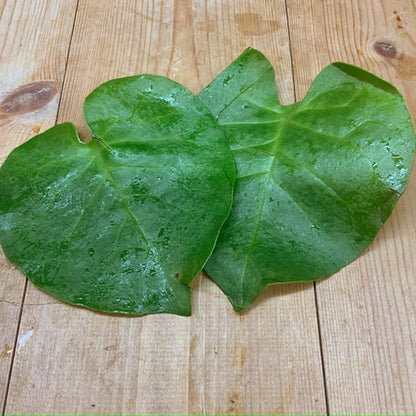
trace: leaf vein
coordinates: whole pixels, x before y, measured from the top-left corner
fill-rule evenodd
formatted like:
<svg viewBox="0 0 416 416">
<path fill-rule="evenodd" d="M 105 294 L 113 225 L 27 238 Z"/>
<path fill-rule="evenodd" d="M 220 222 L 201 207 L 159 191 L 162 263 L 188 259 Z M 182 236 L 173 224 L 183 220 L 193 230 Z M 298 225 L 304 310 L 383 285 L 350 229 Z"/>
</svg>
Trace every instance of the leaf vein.
<svg viewBox="0 0 416 416">
<path fill-rule="evenodd" d="M 263 76 L 262 76 L 255 81 L 244 88 L 229 102 L 220 110 L 216 116 L 216 119 L 219 120 L 222 113 L 231 106 L 233 102 L 234 102 L 243 95 L 249 90 L 253 87 L 258 84 L 263 80 Z"/>
<path fill-rule="evenodd" d="M 112 176 L 109 169 L 105 169 L 107 179 L 111 184 L 116 193 L 122 202 L 125 210 L 127 214 L 130 218 L 135 226 L 135 227 L 147 246 L 150 247 L 148 238 L 143 231 L 138 220 L 133 213 L 130 208 L 127 196 L 125 194 L 117 185 Z"/>
<path fill-rule="evenodd" d="M 238 179 L 242 179 L 253 178 L 261 176 L 266 175 L 268 174 L 267 170 L 266 172 L 257 172 L 255 173 L 242 176 L 238 176 Z"/>
<path fill-rule="evenodd" d="M 280 120 L 276 119 L 278 120 L 270 120 L 258 122 L 252 121 L 254 122 L 230 122 L 228 123 L 220 122 L 218 123 L 222 126 L 239 126 L 256 125 L 260 126 L 264 124 L 275 124 L 279 123 Z"/>
<path fill-rule="evenodd" d="M 349 141 L 343 137 L 341 137 L 327 133 L 322 132 L 318 130 L 316 130 L 310 127 L 295 121 L 291 120 L 290 120 L 285 121 L 289 124 L 293 125 L 302 129 L 318 135 L 322 137 L 325 137 L 332 140 L 344 143 L 350 147 L 355 150 L 355 148 L 350 141 Z"/>
</svg>

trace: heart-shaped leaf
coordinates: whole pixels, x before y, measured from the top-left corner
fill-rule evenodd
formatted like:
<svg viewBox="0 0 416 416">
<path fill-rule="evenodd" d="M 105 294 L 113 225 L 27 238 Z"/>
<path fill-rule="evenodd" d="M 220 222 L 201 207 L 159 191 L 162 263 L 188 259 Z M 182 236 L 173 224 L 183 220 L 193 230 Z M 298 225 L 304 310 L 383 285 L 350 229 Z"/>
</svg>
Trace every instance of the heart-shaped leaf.
<svg viewBox="0 0 416 416">
<path fill-rule="evenodd" d="M 287 106 L 280 106 L 276 90 L 274 71 L 266 58 L 258 51 L 248 49 L 198 95 L 217 120 L 230 141 L 237 165 L 237 177 L 232 211 L 224 226 L 213 254 L 206 266 L 206 271 L 230 299 L 236 310 L 243 310 L 250 306 L 261 291 L 270 284 L 314 280 L 329 276 L 350 262 L 369 245 L 391 212 L 399 196 L 407 185 L 415 148 L 415 138 L 411 120 L 401 95 L 392 85 L 359 68 L 342 63 L 335 63 L 325 68 L 314 81 L 303 101 Z"/>
<path fill-rule="evenodd" d="M 95 138 L 85 144 L 79 140 L 73 124 L 58 125 L 28 141 L 10 154 L 0 170 L 0 241 L 8 258 L 39 287 L 63 301 L 102 311 L 133 314 L 165 312 L 190 315 L 190 290 L 188 285 L 201 269 L 212 251 L 220 229 L 230 210 L 235 172 L 234 160 L 226 139 L 212 116 L 193 94 L 177 83 L 159 76 L 146 75 L 109 81 L 96 89 L 87 97 L 84 108 L 85 118 Z"/>
</svg>

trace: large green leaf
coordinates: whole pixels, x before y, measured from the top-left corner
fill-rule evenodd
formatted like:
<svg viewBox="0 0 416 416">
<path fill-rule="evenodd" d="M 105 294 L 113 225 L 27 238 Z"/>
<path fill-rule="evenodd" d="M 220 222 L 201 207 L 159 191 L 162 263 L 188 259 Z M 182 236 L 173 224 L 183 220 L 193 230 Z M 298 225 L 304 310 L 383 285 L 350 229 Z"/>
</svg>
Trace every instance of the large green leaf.
<svg viewBox="0 0 416 416">
<path fill-rule="evenodd" d="M 270 284 L 314 280 L 329 276 L 350 262 L 369 245 L 390 213 L 407 184 L 414 154 L 415 138 L 411 121 L 402 96 L 392 85 L 359 68 L 342 63 L 335 63 L 325 68 L 314 81 L 303 101 L 287 106 L 280 106 L 276 90 L 274 71 L 266 58 L 258 51 L 248 49 L 198 95 L 217 120 L 230 141 L 237 165 L 237 176 L 233 208 L 224 226 L 213 254 L 206 266 L 206 271 L 228 296 L 236 310 L 243 310 L 250 306 L 261 291 Z"/>
<path fill-rule="evenodd" d="M 0 170 L 0 241 L 8 258 L 40 288 L 64 301 L 107 312 L 138 314 L 165 312 L 190 315 L 190 290 L 188 285 L 200 270 L 211 253 L 220 229 L 230 210 L 235 172 L 234 159 L 224 136 L 213 117 L 187 89 L 163 77 L 146 75 L 109 81 L 94 90 L 86 100 L 84 108 L 85 117 L 95 139 L 85 144 L 79 140 L 74 125 L 67 123 L 58 125 L 28 141 L 10 154 Z"/>
</svg>

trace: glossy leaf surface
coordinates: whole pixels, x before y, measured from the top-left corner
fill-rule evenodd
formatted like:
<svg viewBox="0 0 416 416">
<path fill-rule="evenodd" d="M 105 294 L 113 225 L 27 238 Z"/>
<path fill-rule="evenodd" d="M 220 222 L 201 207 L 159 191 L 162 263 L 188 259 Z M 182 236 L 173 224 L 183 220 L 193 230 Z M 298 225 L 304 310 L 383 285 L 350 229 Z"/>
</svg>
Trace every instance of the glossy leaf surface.
<svg viewBox="0 0 416 416">
<path fill-rule="evenodd" d="M 315 280 L 329 276 L 350 262 L 370 244 L 387 218 L 407 184 L 414 154 L 415 138 L 412 124 L 402 96 L 392 85 L 359 68 L 342 63 L 335 63 L 325 68 L 315 79 L 303 101 L 287 106 L 280 106 L 276 89 L 274 72 L 268 60 L 256 50 L 248 49 L 198 95 L 217 120 L 230 141 L 237 165 L 237 176 L 233 208 L 224 226 L 213 254 L 206 266 L 206 271 L 230 299 L 236 310 L 243 310 L 250 306 L 261 291 L 270 284 Z"/>
<path fill-rule="evenodd" d="M 138 314 L 165 312 L 187 315 L 191 313 L 189 284 L 201 269 L 212 251 L 219 231 L 230 210 L 235 172 L 234 159 L 223 134 L 212 116 L 187 89 L 163 77 L 146 75 L 109 81 L 94 90 L 86 100 L 84 108 L 85 118 L 95 138 L 85 144 L 80 141 L 73 125 L 68 123 L 58 125 L 26 142 L 11 153 L 0 170 L 0 241 L 8 258 L 39 287 L 63 301 L 107 312 Z"/>
</svg>

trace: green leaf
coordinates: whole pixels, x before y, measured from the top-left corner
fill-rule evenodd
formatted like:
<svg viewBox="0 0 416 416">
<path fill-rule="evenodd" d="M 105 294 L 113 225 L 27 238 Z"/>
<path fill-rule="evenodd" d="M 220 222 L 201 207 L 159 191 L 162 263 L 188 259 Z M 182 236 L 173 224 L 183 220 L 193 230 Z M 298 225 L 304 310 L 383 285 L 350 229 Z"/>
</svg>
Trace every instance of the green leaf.
<svg viewBox="0 0 416 416">
<path fill-rule="evenodd" d="M 164 312 L 189 315 L 191 309 L 189 284 L 202 268 L 212 251 L 220 229 L 230 210 L 235 172 L 234 160 L 226 139 L 212 116 L 187 89 L 172 81 L 159 76 L 145 75 L 109 81 L 94 90 L 86 100 L 84 110 L 86 120 L 95 138 L 85 144 L 79 140 L 74 125 L 67 123 L 58 125 L 26 142 L 11 153 L 0 170 L 0 241 L 6 255 L 34 284 L 63 301 L 106 312 L 140 314 Z"/>
<path fill-rule="evenodd" d="M 335 63 L 325 68 L 315 79 L 303 101 L 287 106 L 280 106 L 276 89 L 274 72 L 268 60 L 258 51 L 249 48 L 209 85 L 199 95 L 200 100 L 210 109 L 230 141 L 237 165 L 237 177 L 232 211 L 222 230 L 215 250 L 205 267 L 208 274 L 221 288 L 230 299 L 236 310 L 243 310 L 249 307 L 262 290 L 270 284 L 316 280 L 331 275 L 350 262 L 369 245 L 390 214 L 400 194 L 404 191 L 407 184 L 414 154 L 415 138 L 411 120 L 402 97 L 394 86 L 359 68 L 342 63 Z"/>
</svg>

